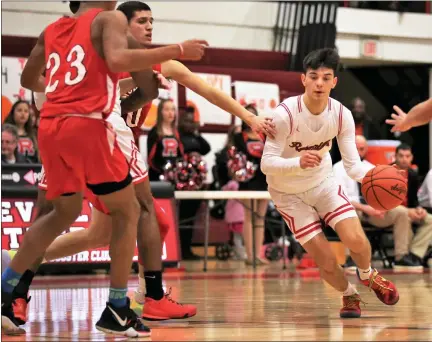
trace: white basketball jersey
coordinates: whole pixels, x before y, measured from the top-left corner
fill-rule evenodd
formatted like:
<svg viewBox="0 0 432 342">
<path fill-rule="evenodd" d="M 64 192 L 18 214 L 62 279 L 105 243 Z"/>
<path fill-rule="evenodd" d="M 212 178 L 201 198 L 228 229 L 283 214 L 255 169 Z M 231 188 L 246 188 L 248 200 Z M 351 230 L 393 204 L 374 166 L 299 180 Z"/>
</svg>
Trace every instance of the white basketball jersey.
<svg viewBox="0 0 432 342">
<path fill-rule="evenodd" d="M 332 160 L 329 152 L 332 146 L 332 139 L 337 137 L 339 146 L 348 174 L 357 181 L 361 181 L 368 169 L 362 166 L 355 144 L 355 128 L 351 112 L 335 99 L 329 98 L 326 109 L 320 115 L 312 115 L 304 104 L 302 95 L 285 99 L 277 108 L 274 119 L 278 133 L 276 139 L 267 139 L 263 155 L 261 167 L 266 175 L 269 188 L 290 194 L 304 192 L 317 186 L 332 174 Z M 306 151 L 317 151 L 323 159 L 318 167 L 304 169 L 300 168 L 300 158 Z"/>
</svg>

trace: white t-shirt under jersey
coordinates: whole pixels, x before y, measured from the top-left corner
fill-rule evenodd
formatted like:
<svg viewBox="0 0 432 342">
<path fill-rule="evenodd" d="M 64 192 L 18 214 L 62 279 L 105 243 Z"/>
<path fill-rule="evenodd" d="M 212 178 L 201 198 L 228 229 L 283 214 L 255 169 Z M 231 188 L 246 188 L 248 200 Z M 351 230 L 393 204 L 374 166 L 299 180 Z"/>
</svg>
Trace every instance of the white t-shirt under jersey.
<svg viewBox="0 0 432 342">
<path fill-rule="evenodd" d="M 277 132 L 274 139 L 267 138 L 261 162 L 261 169 L 266 176 L 269 188 L 281 192 L 292 194 L 304 192 L 317 186 L 332 174 L 332 160 L 329 152 L 331 148 L 333 138 L 336 136 L 344 167 L 349 177 L 359 182 L 374 165 L 368 166 L 361 162 L 355 143 L 355 126 L 351 112 L 339 102 L 329 97 L 327 107 L 320 115 L 311 114 L 305 105 L 302 96 L 291 97 L 285 100 L 276 108 L 273 119 Z M 322 162 L 317 167 L 304 169 L 300 168 L 300 156 L 310 150 L 318 151 L 322 158 Z"/>
</svg>

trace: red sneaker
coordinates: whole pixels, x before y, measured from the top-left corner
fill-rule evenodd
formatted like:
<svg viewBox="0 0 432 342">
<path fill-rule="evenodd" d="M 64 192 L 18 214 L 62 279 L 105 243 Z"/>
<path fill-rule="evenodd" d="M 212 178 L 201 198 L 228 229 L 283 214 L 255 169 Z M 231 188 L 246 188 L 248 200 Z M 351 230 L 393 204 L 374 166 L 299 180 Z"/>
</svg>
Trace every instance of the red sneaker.
<svg viewBox="0 0 432 342">
<path fill-rule="evenodd" d="M 399 295 L 397 290 L 394 284 L 380 275 L 379 275 L 377 270 L 373 269 L 372 273 L 370 275 L 369 279 L 365 280 L 361 280 L 359 276 L 358 269 L 357 271 L 357 275 L 362 283 L 369 288 L 374 291 L 378 299 L 382 302 L 387 305 L 395 305 L 399 300 Z"/>
<path fill-rule="evenodd" d="M 361 317 L 361 313 L 360 302 L 364 303 L 361 301 L 359 294 L 353 294 L 355 295 L 347 296 L 343 296 L 343 306 L 340 311 L 340 317 L 343 318 L 357 318 Z"/>
<path fill-rule="evenodd" d="M 142 319 L 147 320 L 154 321 L 174 319 L 181 319 L 188 318 L 192 317 L 196 315 L 197 310 L 196 306 L 190 305 L 184 305 L 179 303 L 175 301 L 170 297 L 171 293 L 171 287 L 161 300 L 155 300 L 146 296 L 142 314 Z"/>
<path fill-rule="evenodd" d="M 14 314 L 15 317 L 20 324 L 21 325 L 25 324 L 27 320 L 27 318 L 28 304 L 31 298 L 32 297 L 27 297 L 29 298 L 15 298 L 13 304 L 12 302 L 12 307 Z"/>
</svg>

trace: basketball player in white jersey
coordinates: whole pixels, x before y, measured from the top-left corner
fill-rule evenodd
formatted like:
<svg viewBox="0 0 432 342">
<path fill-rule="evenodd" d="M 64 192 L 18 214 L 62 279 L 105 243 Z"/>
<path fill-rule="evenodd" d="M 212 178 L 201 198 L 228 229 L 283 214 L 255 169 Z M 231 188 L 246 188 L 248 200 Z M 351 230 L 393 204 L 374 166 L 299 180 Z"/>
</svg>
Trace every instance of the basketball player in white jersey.
<svg viewBox="0 0 432 342">
<path fill-rule="evenodd" d="M 392 108 L 397 112 L 391 115 L 392 119 L 387 119 L 386 123 L 393 126 L 390 132 L 404 132 L 409 130 L 413 127 L 421 126 L 429 123 L 432 119 L 432 98 L 415 105 L 408 113 L 403 112 L 397 105 Z"/>
<path fill-rule="evenodd" d="M 261 163 L 262 170 L 267 176 L 268 188 L 275 205 L 296 238 L 314 259 L 320 270 L 321 277 L 343 295 L 343 306 L 339 313 L 342 318 L 361 317 L 360 297 L 356 290 L 347 280 L 342 269 L 339 265 L 328 241 L 321 230 L 322 222 L 334 229 L 346 247 L 350 249 L 352 257 L 358 267 L 357 272 L 361 282 L 375 292 L 378 298 L 387 305 L 395 305 L 399 299 L 399 295 L 394 285 L 371 268 L 371 248 L 354 209 L 338 181 L 332 174 L 332 161 L 329 153 L 333 138 L 336 137 L 346 171 L 350 177 L 360 183 L 370 168 L 361 162 L 355 144 L 355 128 L 351 112 L 339 102 L 329 97 L 331 91 L 337 84 L 336 72 L 339 64 L 339 56 L 334 49 L 321 49 L 308 54 L 303 62 L 304 70 L 302 81 L 305 88 L 304 94 L 284 100 L 275 111 L 273 120 L 276 126 L 276 138 L 267 138 Z"/>
</svg>

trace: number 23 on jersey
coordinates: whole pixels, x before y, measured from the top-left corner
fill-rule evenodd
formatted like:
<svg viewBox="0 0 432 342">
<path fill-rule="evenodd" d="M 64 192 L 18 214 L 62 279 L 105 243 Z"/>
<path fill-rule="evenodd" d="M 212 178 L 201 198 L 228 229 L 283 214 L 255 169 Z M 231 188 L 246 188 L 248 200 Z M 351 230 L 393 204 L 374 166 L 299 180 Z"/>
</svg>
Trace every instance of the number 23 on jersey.
<svg viewBox="0 0 432 342">
<path fill-rule="evenodd" d="M 84 49 L 79 45 L 75 45 L 69 52 L 67 56 L 66 61 L 62 61 L 60 56 L 58 53 L 54 52 L 49 55 L 46 67 L 50 72 L 49 82 L 45 90 L 45 94 L 51 93 L 55 91 L 61 82 L 63 82 L 67 85 L 72 86 L 77 84 L 83 80 L 87 72 L 83 62 L 85 55 Z M 70 70 L 65 73 L 64 80 L 56 79 L 55 74 L 63 64 L 63 63 L 67 63 L 68 67 Z"/>
</svg>

